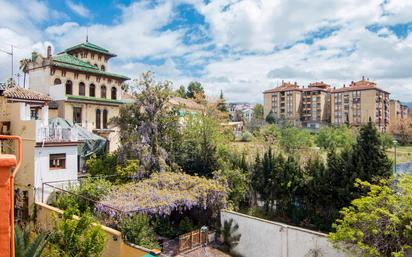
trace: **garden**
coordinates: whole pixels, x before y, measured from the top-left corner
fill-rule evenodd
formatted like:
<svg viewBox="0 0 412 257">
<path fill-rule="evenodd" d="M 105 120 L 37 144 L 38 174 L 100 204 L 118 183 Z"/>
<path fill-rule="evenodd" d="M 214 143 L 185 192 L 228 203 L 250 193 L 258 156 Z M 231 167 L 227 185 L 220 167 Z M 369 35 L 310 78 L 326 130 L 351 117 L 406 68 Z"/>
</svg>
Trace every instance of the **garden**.
<svg viewBox="0 0 412 257">
<path fill-rule="evenodd" d="M 359 185 L 363 183 L 375 184 L 381 181 L 390 181 L 393 169 L 393 163 L 386 152 L 393 147 L 393 136 L 378 132 L 372 121 L 358 129 L 342 126 L 321 128 L 317 135 L 286 122 L 280 124 L 264 122 L 262 115 L 255 115 L 256 125 L 247 126 L 248 130 L 238 138 L 231 137 L 231 132 L 218 125 L 229 118 L 222 93 L 218 102 L 207 102 L 201 83 L 191 83 L 187 89 L 182 87 L 176 92 L 172 91 L 169 82 L 156 82 L 150 73 L 146 73 L 136 83 L 137 90 L 132 91 L 135 102 L 122 106 L 119 116 L 110 121 L 120 129 L 120 147 L 116 153 L 90 157 L 86 165 L 89 176 L 64 192 L 58 192 L 51 199 L 51 204 L 63 210 L 73 210 L 77 213 L 89 215 L 101 223 L 121 231 L 127 241 L 148 248 L 163 248 L 172 239 L 205 225 L 223 234 L 224 225 L 219 223 L 219 211 L 225 208 L 272 220 L 278 221 L 328 233 L 343 231 L 337 221 L 346 214 L 343 210 L 355 200 L 366 196 L 368 191 Z M 180 107 L 168 105 L 168 99 L 175 94 L 192 99 L 205 107 L 196 115 L 187 115 L 183 126 L 176 114 Z M 224 242 L 226 250 L 230 251 L 230 242 Z"/>
</svg>

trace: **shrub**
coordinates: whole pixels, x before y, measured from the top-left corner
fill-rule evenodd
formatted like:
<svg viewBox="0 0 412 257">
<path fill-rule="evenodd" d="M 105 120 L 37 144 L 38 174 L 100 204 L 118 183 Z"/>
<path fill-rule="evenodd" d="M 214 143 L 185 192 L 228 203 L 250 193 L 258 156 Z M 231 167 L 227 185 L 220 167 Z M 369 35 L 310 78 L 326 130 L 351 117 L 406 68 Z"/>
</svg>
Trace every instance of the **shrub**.
<svg viewBox="0 0 412 257">
<path fill-rule="evenodd" d="M 240 141 L 243 142 L 251 142 L 253 139 L 253 135 L 248 131 L 244 132 L 241 136 Z"/>
<path fill-rule="evenodd" d="M 135 216 L 125 218 L 120 222 L 119 227 L 126 240 L 134 244 L 151 249 L 155 248 L 159 248 L 155 233 L 150 225 L 149 219 L 147 215 L 139 214 L 133 215 Z"/>
<path fill-rule="evenodd" d="M 191 220 L 186 216 L 180 221 L 178 229 L 179 234 L 182 234 L 187 233 L 194 230 L 194 227 Z"/>
<path fill-rule="evenodd" d="M 86 162 L 86 168 L 88 173 L 92 176 L 98 176 L 115 175 L 116 173 L 117 160 L 117 156 L 112 154 L 107 154 L 97 157 L 94 155 L 88 160 Z"/>
</svg>

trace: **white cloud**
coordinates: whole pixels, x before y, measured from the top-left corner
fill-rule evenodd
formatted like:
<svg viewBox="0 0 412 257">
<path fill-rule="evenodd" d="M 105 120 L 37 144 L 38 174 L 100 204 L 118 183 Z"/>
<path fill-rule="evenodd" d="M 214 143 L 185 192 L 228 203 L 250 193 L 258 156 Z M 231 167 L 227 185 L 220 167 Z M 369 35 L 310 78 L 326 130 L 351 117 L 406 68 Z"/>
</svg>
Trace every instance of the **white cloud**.
<svg viewBox="0 0 412 257">
<path fill-rule="evenodd" d="M 91 13 L 89 9 L 87 9 L 84 5 L 80 3 L 76 3 L 70 0 L 66 0 L 66 4 L 70 9 L 71 10 L 78 15 L 84 17 L 90 17 Z"/>
<path fill-rule="evenodd" d="M 197 80 L 203 82 L 208 93 L 217 95 L 222 88 L 229 101 L 262 101 L 262 91 L 275 86 L 283 80 L 292 81 L 305 85 L 315 80 L 322 80 L 336 86 L 358 79 L 363 75 L 377 81 L 380 86 L 390 91 L 393 97 L 412 102 L 412 75 L 409 71 L 412 64 L 412 33 L 405 38 L 398 38 L 387 25 L 412 22 L 412 2 L 405 0 L 346 0 L 336 1 L 320 0 L 316 1 L 294 0 L 216 0 L 205 3 L 201 0 L 187 0 L 161 1 L 155 5 L 150 1 L 141 1 L 118 7 L 121 13 L 112 24 L 91 24 L 87 27 L 74 21 L 57 20 L 41 32 L 38 24 L 52 18 L 55 11 L 48 9 L 43 2 L 30 0 L 26 6 L 21 0 L 12 3 L 0 1 L 0 39 L 20 44 L 23 53 L 28 57 L 32 49 L 44 50 L 48 44 L 45 40 L 52 41 L 58 51 L 85 40 L 86 28 L 89 32 L 89 40 L 118 54 L 110 64 L 110 70 L 136 78 L 144 71 L 153 70 L 158 78 L 172 80 L 175 86 Z M 174 29 L 164 30 L 165 26 L 180 18 L 176 6 L 180 3 L 192 4 L 205 19 L 206 24 L 199 26 L 199 31 L 191 31 L 185 38 L 191 42 L 204 42 L 187 46 L 183 41 L 188 30 L 184 25 Z M 0 64 L 7 68 L 8 57 L 0 54 Z M 190 70 L 194 65 L 201 77 L 193 77 L 184 74 L 193 74 Z M 146 58 L 163 64 L 151 65 L 143 63 Z M 373 33 L 365 28 L 371 25 L 377 25 L 378 31 Z M 325 28 L 333 28 L 329 34 L 321 36 Z M 205 42 L 201 39 L 206 36 L 212 40 Z M 38 11 L 30 14 L 29 7 Z M 0 70 L 0 75 L 3 79 L 5 72 Z M 78 4 L 79 0 L 67 0 Z M 0 48 L 8 46 L 0 44 Z"/>
</svg>

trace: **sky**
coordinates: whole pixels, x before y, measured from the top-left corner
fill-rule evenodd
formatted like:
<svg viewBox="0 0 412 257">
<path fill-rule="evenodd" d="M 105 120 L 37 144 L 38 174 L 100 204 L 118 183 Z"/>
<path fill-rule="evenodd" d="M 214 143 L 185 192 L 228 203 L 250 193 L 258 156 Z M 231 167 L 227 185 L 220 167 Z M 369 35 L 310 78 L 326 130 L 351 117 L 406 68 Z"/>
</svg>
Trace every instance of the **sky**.
<svg viewBox="0 0 412 257">
<path fill-rule="evenodd" d="M 391 92 L 391 98 L 412 102 L 412 1 L 408 0 L 255 0 L 170 0 L 166 1 L 94 0 L 85 1 L 73 0 L 0 0 L 0 50 L 9 51 L 11 44 L 15 46 L 15 75 L 18 71 L 18 61 L 23 58 L 29 58 L 34 50 L 45 55 L 47 46 L 51 44 L 54 54 L 85 40 L 88 33 L 89 42 L 105 47 L 119 56 L 110 60 L 108 70 L 138 79 L 144 71 L 153 70 L 157 79 L 172 81 L 175 88 L 193 81 L 201 81 L 208 95 L 217 96 L 222 90 L 228 102 L 263 102 L 262 91 L 275 87 L 283 81 L 296 82 L 303 87 L 314 81 L 323 81 L 335 87 L 339 87 L 361 79 L 362 75 L 378 83 L 378 87 Z M 0 81 L 5 81 L 11 74 L 11 57 L 0 51 Z"/>
</svg>

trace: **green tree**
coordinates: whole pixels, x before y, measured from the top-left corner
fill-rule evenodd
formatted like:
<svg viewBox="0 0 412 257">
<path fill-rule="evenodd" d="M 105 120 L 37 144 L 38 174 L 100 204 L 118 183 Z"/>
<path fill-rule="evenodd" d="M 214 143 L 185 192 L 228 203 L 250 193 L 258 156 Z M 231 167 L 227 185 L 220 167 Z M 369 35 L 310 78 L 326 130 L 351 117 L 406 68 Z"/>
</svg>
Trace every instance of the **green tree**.
<svg viewBox="0 0 412 257">
<path fill-rule="evenodd" d="M 177 157 L 178 163 L 184 171 L 190 174 L 197 174 L 203 176 L 212 176 L 212 172 L 218 169 L 218 162 L 217 149 L 218 143 L 222 140 L 219 129 L 219 125 L 214 118 L 204 115 L 199 115 L 195 116 L 192 116 L 188 119 L 185 127 L 182 133 L 184 136 L 180 149 L 180 155 Z"/>
<path fill-rule="evenodd" d="M 25 87 L 26 83 L 25 84 L 26 79 L 26 75 L 28 72 L 29 65 L 31 61 L 31 60 L 26 58 L 21 60 L 20 61 L 20 68 L 23 72 L 24 75 L 23 80 L 23 87 Z"/>
<path fill-rule="evenodd" d="M 25 229 L 21 229 L 20 226 L 15 226 L 15 232 L 14 236 L 15 240 L 14 242 L 15 246 L 15 257 L 40 257 L 42 254 L 49 240 L 49 233 L 43 233 L 39 235 L 35 236 L 35 238 L 31 240 L 31 235 L 30 230 L 28 225 Z"/>
<path fill-rule="evenodd" d="M 225 100 L 224 96 L 223 95 L 223 91 L 221 90 L 219 99 L 218 102 L 219 100 L 217 107 L 219 111 L 224 112 L 228 112 L 227 106 Z"/>
<path fill-rule="evenodd" d="M 271 124 L 275 124 L 276 123 L 276 119 L 274 115 L 273 110 L 269 110 L 271 111 L 269 112 L 265 119 L 267 123 Z"/>
<path fill-rule="evenodd" d="M 356 256 L 374 257 L 385 256 L 410 256 L 412 245 L 412 177 L 408 174 L 395 179 L 385 180 L 380 180 L 379 184 L 374 185 L 368 182 L 363 182 L 358 179 L 358 185 L 369 190 L 368 194 L 352 201 L 352 205 L 341 210 L 342 218 L 337 220 L 334 226 L 336 232 L 329 233 L 329 239 L 336 247 Z"/>
<path fill-rule="evenodd" d="M 352 169 L 353 173 L 357 172 L 357 178 L 367 181 L 371 181 L 372 178 L 377 177 L 389 177 L 392 173 L 392 163 L 386 154 L 381 142 L 379 134 L 374 124 L 370 120 L 367 124 L 361 127 L 358 138 L 357 139 L 357 143 L 353 146 L 352 161 Z"/>
<path fill-rule="evenodd" d="M 196 81 L 191 81 L 193 82 L 190 82 L 187 89 L 187 93 L 186 94 L 187 98 L 196 98 L 198 94 L 199 95 L 204 96 L 205 94 L 204 89 L 201 83 Z"/>
<path fill-rule="evenodd" d="M 176 94 L 178 97 L 185 98 L 187 97 L 187 95 L 185 87 L 182 85 L 176 90 Z"/>
<path fill-rule="evenodd" d="M 305 130 L 294 127 L 285 127 L 281 129 L 281 131 L 280 144 L 285 151 L 289 153 L 295 152 L 295 151 L 300 149 L 301 148 L 309 147 L 313 144 L 312 142 L 312 138 L 309 132 Z"/>
<path fill-rule="evenodd" d="M 339 126 L 337 127 L 322 127 L 319 132 L 315 138 L 315 142 L 317 146 L 325 149 L 330 150 L 338 148 L 347 148 L 352 146 L 356 142 L 356 138 L 352 130 L 346 126 Z"/>
<path fill-rule="evenodd" d="M 173 146 L 178 127 L 178 118 L 173 109 L 168 105 L 171 94 L 170 82 L 156 82 L 150 72 L 143 74 L 142 78 L 137 82 L 137 86 L 140 91 L 134 94 L 135 103 L 123 105 L 120 109 L 119 116 L 114 118 L 113 121 L 120 129 L 120 147 L 118 152 L 120 164 L 124 164 L 126 160 L 133 159 L 138 160 L 140 165 L 146 170 L 151 171 L 161 171 L 168 170 L 172 163 L 168 153 L 173 152 L 168 148 Z"/>
<path fill-rule="evenodd" d="M 224 245 L 228 248 L 229 252 L 233 247 L 237 245 L 242 235 L 238 233 L 239 225 L 232 220 L 234 219 L 229 219 L 231 220 L 225 220 L 221 229 L 221 233 L 223 238 L 223 241 Z"/>
<path fill-rule="evenodd" d="M 238 210 L 243 202 L 245 201 L 248 193 L 250 180 L 248 173 L 238 168 L 233 169 L 227 168 L 217 172 L 215 174 L 216 177 L 223 178 L 227 183 L 229 191 L 229 201 L 232 203 L 235 210 Z"/>
<path fill-rule="evenodd" d="M 56 220 L 53 233 L 51 235 L 50 240 L 53 245 L 54 250 L 56 251 L 58 256 L 65 257 L 82 257 L 84 256 L 97 257 L 101 256 L 105 245 L 106 239 L 105 233 L 99 225 L 94 225 L 91 215 L 88 213 L 83 213 L 79 219 L 76 219 L 72 216 L 80 213 L 73 209 L 69 209 L 64 212 L 62 220 Z"/>
<path fill-rule="evenodd" d="M 98 157 L 95 155 L 91 156 L 86 162 L 86 169 L 88 173 L 92 176 L 112 176 L 116 175 L 117 160 L 117 156 L 113 154 L 105 154 Z"/>
<path fill-rule="evenodd" d="M 256 104 L 253 109 L 253 118 L 257 120 L 263 120 L 264 116 L 263 105 L 261 104 Z"/>
<path fill-rule="evenodd" d="M 131 217 L 126 217 L 121 220 L 119 227 L 126 240 L 134 244 L 145 247 L 151 249 L 159 247 L 156 237 L 156 235 L 150 225 L 150 221 L 148 216 L 141 214 L 137 214 Z"/>
</svg>

